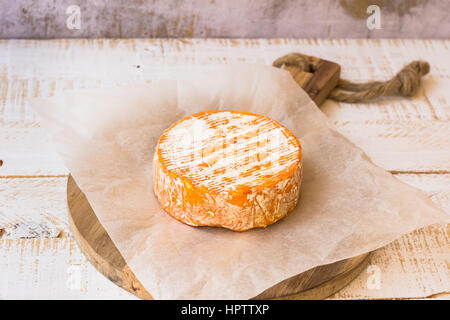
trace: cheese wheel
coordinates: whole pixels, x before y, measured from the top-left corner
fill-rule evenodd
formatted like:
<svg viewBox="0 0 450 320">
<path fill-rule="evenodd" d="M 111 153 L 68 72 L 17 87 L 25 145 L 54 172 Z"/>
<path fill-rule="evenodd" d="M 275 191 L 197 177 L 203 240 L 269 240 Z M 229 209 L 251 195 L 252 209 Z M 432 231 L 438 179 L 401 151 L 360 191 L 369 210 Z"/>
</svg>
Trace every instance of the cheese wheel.
<svg viewBox="0 0 450 320">
<path fill-rule="evenodd" d="M 266 227 L 287 215 L 296 205 L 298 200 L 302 175 L 301 144 L 289 130 L 268 117 L 246 112 L 230 111 L 206 111 L 189 116 L 177 122 L 164 131 L 158 142 L 153 161 L 154 192 L 162 206 L 170 215 L 191 226 L 218 226 L 238 231 L 242 231 L 258 227 Z"/>
</svg>

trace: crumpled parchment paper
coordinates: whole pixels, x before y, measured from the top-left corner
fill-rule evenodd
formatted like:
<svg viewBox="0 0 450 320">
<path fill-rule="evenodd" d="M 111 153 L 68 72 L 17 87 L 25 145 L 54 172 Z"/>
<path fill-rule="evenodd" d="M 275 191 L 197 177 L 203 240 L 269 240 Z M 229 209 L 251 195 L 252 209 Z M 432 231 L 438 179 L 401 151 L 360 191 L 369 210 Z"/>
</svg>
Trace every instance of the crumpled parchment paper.
<svg viewBox="0 0 450 320">
<path fill-rule="evenodd" d="M 238 64 L 228 66 L 198 67 L 168 74 L 168 80 L 161 80 L 140 86 L 97 89 L 66 93 L 49 99 L 37 99 L 31 103 L 40 116 L 44 126 L 51 134 L 56 148 L 79 186 L 84 192 L 100 221 L 134 273 L 155 299 L 245 299 L 253 297 L 279 282 L 318 265 L 327 264 L 374 250 L 415 229 L 449 219 L 448 215 L 436 207 L 424 193 L 401 182 L 381 168 L 373 164 L 364 152 L 335 130 L 315 104 L 295 82 L 287 71 L 263 66 Z M 243 110 L 268 116 L 290 129 L 302 143 L 304 174 L 300 201 L 295 210 L 279 222 L 264 229 L 256 229 L 240 233 L 220 228 L 187 226 L 166 214 L 152 192 L 152 160 L 155 147 L 162 131 L 181 118 L 197 112 L 215 109 Z"/>
</svg>

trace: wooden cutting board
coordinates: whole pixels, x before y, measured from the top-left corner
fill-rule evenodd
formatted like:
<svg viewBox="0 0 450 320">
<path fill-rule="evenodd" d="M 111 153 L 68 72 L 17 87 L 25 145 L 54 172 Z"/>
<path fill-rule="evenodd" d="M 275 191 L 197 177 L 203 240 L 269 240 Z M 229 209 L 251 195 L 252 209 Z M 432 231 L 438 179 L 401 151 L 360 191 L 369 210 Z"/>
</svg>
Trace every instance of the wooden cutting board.
<svg viewBox="0 0 450 320">
<path fill-rule="evenodd" d="M 152 299 L 151 293 L 147 292 L 128 266 L 120 253 L 113 243 L 109 236 L 98 220 L 83 192 L 79 189 L 73 177 L 69 176 L 67 187 L 67 198 L 69 210 L 69 224 L 76 240 L 81 249 L 88 259 L 100 272 L 117 285 L 144 299 Z M 367 265 L 370 253 L 340 261 L 335 263 L 314 268 L 278 283 L 258 295 L 255 299 L 323 299 L 335 293 L 355 278 Z M 322 103 L 338 82 L 340 74 L 340 66 L 335 63 L 314 57 L 306 56 L 310 64 L 310 72 L 304 72 L 293 66 L 286 66 L 285 69 L 289 71 L 297 82 L 319 106 Z"/>
</svg>

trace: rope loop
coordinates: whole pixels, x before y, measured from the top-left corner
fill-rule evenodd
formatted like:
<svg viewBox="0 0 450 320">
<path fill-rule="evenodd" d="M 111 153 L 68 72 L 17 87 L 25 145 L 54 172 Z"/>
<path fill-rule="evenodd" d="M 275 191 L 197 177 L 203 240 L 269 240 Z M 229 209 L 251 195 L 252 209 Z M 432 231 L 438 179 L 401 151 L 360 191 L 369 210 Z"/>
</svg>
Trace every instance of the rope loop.
<svg viewBox="0 0 450 320">
<path fill-rule="evenodd" d="M 365 102 L 371 100 L 390 95 L 400 95 L 410 97 L 414 95 L 419 89 L 422 77 L 429 73 L 430 69 L 429 63 L 424 61 L 413 61 L 404 67 L 391 79 L 387 81 L 372 81 L 364 83 L 358 83 L 343 79 L 340 79 L 335 89 L 330 93 L 329 98 L 337 101 L 351 103 Z M 277 59 L 273 62 L 273 66 L 280 68 L 284 65 L 287 66 L 296 66 L 302 71 L 309 72 L 313 69 L 307 57 L 299 53 L 291 53 Z"/>
</svg>

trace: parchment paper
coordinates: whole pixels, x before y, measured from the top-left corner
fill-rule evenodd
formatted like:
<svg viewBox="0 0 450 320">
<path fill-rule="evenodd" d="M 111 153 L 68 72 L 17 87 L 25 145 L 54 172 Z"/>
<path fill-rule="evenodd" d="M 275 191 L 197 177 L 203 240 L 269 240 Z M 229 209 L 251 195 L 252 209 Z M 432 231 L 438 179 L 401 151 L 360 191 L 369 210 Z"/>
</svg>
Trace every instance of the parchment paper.
<svg viewBox="0 0 450 320">
<path fill-rule="evenodd" d="M 77 183 L 84 192 L 102 224 L 134 273 L 155 299 L 245 299 L 253 297 L 279 282 L 313 267 L 358 255 L 376 249 L 417 228 L 449 219 L 448 215 L 436 207 L 424 193 L 401 182 L 387 172 L 373 164 L 364 152 L 336 131 L 319 109 L 286 71 L 269 67 L 241 64 L 229 66 L 202 67 L 172 73 L 170 79 L 137 86 L 71 92 L 48 99 L 39 99 L 32 102 L 44 125 L 52 135 L 55 146 Z M 239 233 L 224 229 L 208 227 L 190 227 L 169 216 L 160 206 L 152 191 L 152 160 L 155 146 L 162 131 L 181 118 L 194 113 L 214 109 L 243 110 L 268 116 L 289 128 L 300 140 L 303 148 L 304 174 L 300 201 L 296 209 L 285 218 L 270 227 Z"/>
</svg>

